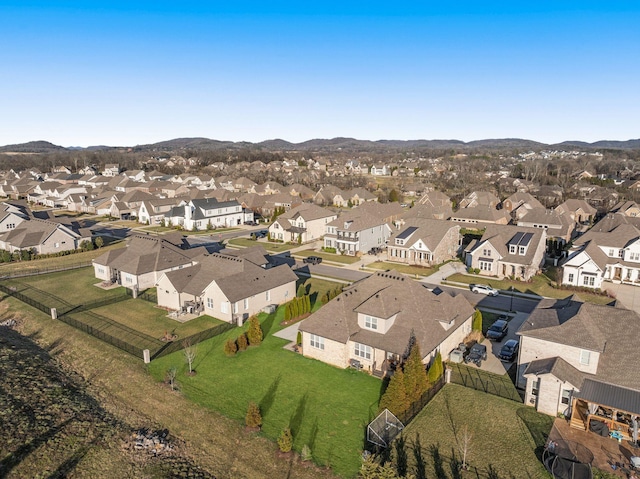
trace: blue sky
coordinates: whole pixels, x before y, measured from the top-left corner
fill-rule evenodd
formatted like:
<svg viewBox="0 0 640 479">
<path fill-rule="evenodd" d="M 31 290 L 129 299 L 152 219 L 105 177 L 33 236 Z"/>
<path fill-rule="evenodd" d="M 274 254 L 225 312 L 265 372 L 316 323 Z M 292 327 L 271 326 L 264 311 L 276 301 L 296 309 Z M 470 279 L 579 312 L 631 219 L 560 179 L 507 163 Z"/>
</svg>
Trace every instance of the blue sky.
<svg viewBox="0 0 640 479">
<path fill-rule="evenodd" d="M 344 136 L 366 139 L 473 139 L 518 137 L 544 141 L 640 138 L 640 1 L 466 2 L 363 2 L 137 1 L 0 1 L 0 145 L 42 139 L 66 146 L 143 144 L 179 137 L 203 136 L 214 139 L 260 141 L 279 137 L 291 141 Z"/>
</svg>

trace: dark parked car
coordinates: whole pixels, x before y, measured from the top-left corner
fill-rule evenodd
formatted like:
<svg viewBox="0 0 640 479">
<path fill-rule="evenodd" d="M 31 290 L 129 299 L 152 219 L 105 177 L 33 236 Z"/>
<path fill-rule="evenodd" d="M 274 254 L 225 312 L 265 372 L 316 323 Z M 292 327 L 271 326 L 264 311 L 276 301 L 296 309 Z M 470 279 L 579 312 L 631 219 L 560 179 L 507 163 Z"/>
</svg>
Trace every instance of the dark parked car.
<svg viewBox="0 0 640 479">
<path fill-rule="evenodd" d="M 268 230 L 259 230 L 251 233 L 251 237 L 253 237 L 256 239 L 267 237 L 268 233 Z"/>
<path fill-rule="evenodd" d="M 475 343 L 470 349 L 468 353 L 464 358 L 464 362 L 467 363 L 471 362 L 475 364 L 480 368 L 482 361 L 487 359 L 487 349 L 485 345 L 479 343 Z"/>
<path fill-rule="evenodd" d="M 243 224 L 250 226 L 257 226 L 258 224 L 257 222 L 253 221 L 249 220 L 251 221 L 245 221 L 245 223 Z"/>
<path fill-rule="evenodd" d="M 376 255 L 383 252 L 381 247 L 374 247 L 369 250 L 368 254 L 372 255 Z"/>
<path fill-rule="evenodd" d="M 315 265 L 322 263 L 322 258 L 317 256 L 309 256 L 303 259 L 303 263 Z"/>
<path fill-rule="evenodd" d="M 508 362 L 512 362 L 516 359 L 519 348 L 519 344 L 518 340 L 514 339 L 510 339 L 504 343 L 499 354 L 499 358 L 503 361 Z"/>
<path fill-rule="evenodd" d="M 494 322 L 489 328 L 487 332 L 486 337 L 492 340 L 500 341 L 507 335 L 508 331 L 508 321 L 501 319 Z"/>
</svg>

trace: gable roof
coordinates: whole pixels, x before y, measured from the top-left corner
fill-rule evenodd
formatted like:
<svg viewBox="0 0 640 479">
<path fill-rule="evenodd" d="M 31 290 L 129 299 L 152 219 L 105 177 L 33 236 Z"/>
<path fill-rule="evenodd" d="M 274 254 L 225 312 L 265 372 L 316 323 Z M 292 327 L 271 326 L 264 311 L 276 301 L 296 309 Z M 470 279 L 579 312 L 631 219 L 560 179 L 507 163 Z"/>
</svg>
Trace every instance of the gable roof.
<svg viewBox="0 0 640 479">
<path fill-rule="evenodd" d="M 482 237 L 470 254 L 473 254 L 481 249 L 486 241 L 490 243 L 502 257 L 502 261 L 517 264 L 530 264 L 543 237 L 544 230 L 540 228 L 532 228 L 510 225 L 499 225 L 491 224 L 487 226 Z M 508 245 L 516 240 L 521 241 L 526 233 L 528 240 L 525 255 L 519 255 L 516 247 L 516 253 L 510 253 Z"/>
<path fill-rule="evenodd" d="M 337 297 L 301 323 L 299 330 L 314 334 L 345 344 L 350 340 L 355 341 L 398 354 L 403 354 L 413 331 L 424 355 L 428 354 L 436 348 L 454 331 L 473 314 L 474 309 L 462 295 L 452 296 L 444 292 L 438 295 L 428 290 L 423 284 L 414 281 L 402 274 L 389 272 L 379 272 L 349 286 Z M 366 314 L 385 319 L 396 315 L 394 323 L 386 334 L 361 329 L 358 324 L 358 313 Z M 446 330 L 443 324 L 452 326 Z"/>
<path fill-rule="evenodd" d="M 404 247 L 409 248 L 415 245 L 418 241 L 422 241 L 430 251 L 434 251 L 453 227 L 458 232 L 460 228 L 458 224 L 443 220 L 419 218 L 408 218 L 403 226 L 399 227 L 389 238 L 388 244 L 395 246 L 395 239 L 405 239 Z"/>
</svg>

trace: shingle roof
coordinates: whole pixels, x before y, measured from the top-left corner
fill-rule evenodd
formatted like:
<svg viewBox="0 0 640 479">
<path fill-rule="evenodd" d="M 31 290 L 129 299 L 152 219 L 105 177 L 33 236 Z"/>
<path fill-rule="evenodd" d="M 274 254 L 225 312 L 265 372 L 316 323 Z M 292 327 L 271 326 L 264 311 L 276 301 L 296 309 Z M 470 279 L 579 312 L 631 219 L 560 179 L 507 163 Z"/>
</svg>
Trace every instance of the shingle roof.
<svg viewBox="0 0 640 479">
<path fill-rule="evenodd" d="M 284 219 L 288 220 L 297 217 L 298 214 L 306 221 L 310 221 L 328 217 L 335 216 L 335 213 L 331 211 L 314 204 L 304 203 L 279 216 L 278 219 Z"/>
<path fill-rule="evenodd" d="M 584 382 L 585 375 L 563 359 L 558 357 L 553 357 L 531 361 L 528 365 L 523 374 L 526 375 L 531 374 L 535 375 L 552 374 L 557 378 L 561 380 L 569 383 L 579 390 Z"/>
<path fill-rule="evenodd" d="M 489 242 L 498 252 L 501 256 L 503 262 L 526 265 L 530 264 L 540 243 L 542 240 L 543 230 L 539 228 L 532 228 L 510 225 L 497 225 L 491 224 L 486 227 L 485 233 L 472 252 L 473 253 L 481 248 L 485 242 Z M 524 255 L 515 254 L 509 253 L 508 243 L 519 233 L 532 233 L 531 239 Z"/>
<path fill-rule="evenodd" d="M 423 242 L 432 253 L 452 228 L 459 232 L 460 225 L 444 220 L 417 218 L 408 218 L 403 226 L 394 231 L 392 235 L 389 239 L 389 245 L 395 245 L 395 238 L 400 238 L 407 233 L 409 229 L 413 228 L 413 233 L 405 241 L 404 247 L 408 248 L 414 245 L 419 241 Z"/>
<path fill-rule="evenodd" d="M 352 285 L 336 298 L 301 323 L 300 330 L 346 344 L 350 340 L 356 341 L 397 354 L 403 354 L 413 330 L 421 347 L 422 353 L 426 355 L 440 345 L 442 341 L 473 314 L 474 309 L 462 295 L 453 297 L 444 292 L 437 295 L 425 288 L 423 284 L 414 281 L 402 274 L 387 272 L 379 272 Z M 380 318 L 389 318 L 397 314 L 393 325 L 385 335 L 363 329 L 358 326 L 358 313 L 367 314 Z M 452 323 L 452 327 L 447 329 L 442 325 Z"/>
<path fill-rule="evenodd" d="M 640 317 L 636 312 L 621 308 L 580 302 L 572 297 L 562 300 L 545 299 L 541 301 L 521 327 L 518 334 L 539 339 L 553 343 L 563 344 L 600 353 L 596 377 L 600 381 L 640 390 L 640 375 L 637 368 L 640 363 L 640 350 L 637 344 L 637 339 L 640 335 Z"/>
</svg>

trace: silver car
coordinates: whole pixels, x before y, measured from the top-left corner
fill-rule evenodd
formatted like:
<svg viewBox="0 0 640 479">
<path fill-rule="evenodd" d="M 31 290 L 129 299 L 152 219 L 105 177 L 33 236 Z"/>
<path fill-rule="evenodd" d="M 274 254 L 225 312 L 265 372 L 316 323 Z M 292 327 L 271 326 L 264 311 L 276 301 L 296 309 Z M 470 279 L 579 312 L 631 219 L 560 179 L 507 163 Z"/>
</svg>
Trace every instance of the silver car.
<svg viewBox="0 0 640 479">
<path fill-rule="evenodd" d="M 479 293 L 488 295 L 492 296 L 496 296 L 500 293 L 499 292 L 498 290 L 488 285 L 484 284 L 471 284 L 470 286 L 470 290 L 474 293 Z"/>
</svg>

